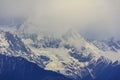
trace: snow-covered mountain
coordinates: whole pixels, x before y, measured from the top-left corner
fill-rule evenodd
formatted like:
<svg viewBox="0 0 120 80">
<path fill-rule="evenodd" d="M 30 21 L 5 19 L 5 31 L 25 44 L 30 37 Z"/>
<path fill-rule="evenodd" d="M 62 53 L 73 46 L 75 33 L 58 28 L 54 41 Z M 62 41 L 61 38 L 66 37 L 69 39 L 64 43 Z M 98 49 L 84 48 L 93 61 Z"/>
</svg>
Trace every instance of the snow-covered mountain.
<svg viewBox="0 0 120 80">
<path fill-rule="evenodd" d="M 22 54 L 26 55 L 31 53 L 29 47 L 28 49 L 25 45 L 17 35 L 12 34 L 8 32 L 0 31 L 0 51 L 2 54 L 13 55 L 13 56 L 16 55 L 17 56 L 18 55 L 22 55 Z"/>
<path fill-rule="evenodd" d="M 109 38 L 111 39 L 103 40 L 93 40 L 92 43 L 101 50 L 105 51 L 109 51 L 118 52 L 120 49 L 120 40 L 113 38 Z"/>
<path fill-rule="evenodd" d="M 101 58 L 103 59 L 102 62 L 104 63 L 111 64 L 120 59 L 119 58 L 118 56 L 117 58 L 115 57 L 119 55 L 114 56 L 114 54 L 112 53 L 107 54 L 107 53 L 103 51 L 98 48 L 94 44 L 87 41 L 78 33 L 74 31 L 70 31 L 60 38 L 50 37 L 42 37 L 40 38 L 34 35 L 34 37 L 27 38 L 23 39 L 23 42 L 32 50 L 35 55 L 40 56 L 40 58 L 42 58 L 44 62 L 45 69 L 59 72 L 67 76 L 73 77 L 77 79 L 77 78 L 81 78 L 81 79 L 86 77 L 86 76 L 90 75 L 92 79 L 95 78 L 94 74 L 92 74 L 92 70 L 86 67 L 92 64 L 93 65 L 99 64 L 99 62 Z M 116 60 L 113 59 L 113 55 L 116 59 Z M 111 56 L 108 55 L 111 54 Z M 33 37 L 33 34 L 32 35 Z"/>
<path fill-rule="evenodd" d="M 0 53 L 0 80 L 35 80 L 33 79 L 38 80 L 72 80 L 68 78 L 61 74 L 51 71 L 45 70 L 42 68 L 41 68 L 35 64 L 30 62 L 25 59 L 21 57 L 17 57 L 9 56 L 1 55 Z"/>
<path fill-rule="evenodd" d="M 27 33 L 21 34 L 13 34 L 9 32 L 0 31 L 0 53 L 3 55 L 7 56 L 20 57 L 24 58 L 28 61 L 36 64 L 40 67 L 45 69 L 46 70 L 50 70 L 64 75 L 74 80 L 103 80 L 104 77 L 105 79 L 106 80 L 119 80 L 120 78 L 117 74 L 119 73 L 120 69 L 119 61 L 120 59 L 118 55 L 120 54 L 118 53 L 115 54 L 111 52 L 110 53 L 103 50 L 102 50 L 94 44 L 93 43 L 86 40 L 78 33 L 75 31 L 70 31 L 66 33 L 66 34 L 59 38 L 58 38 L 51 36 L 45 36 L 39 37 L 42 35 L 32 34 L 25 34 Z M 111 72 L 109 76 L 109 71 L 113 71 Z M 112 74 L 113 72 L 114 74 L 115 75 L 111 76 Z M 104 75 L 108 75 L 107 77 Z M 112 59 L 115 58 L 117 59 Z M 104 76 L 103 78 L 101 77 Z"/>
</svg>

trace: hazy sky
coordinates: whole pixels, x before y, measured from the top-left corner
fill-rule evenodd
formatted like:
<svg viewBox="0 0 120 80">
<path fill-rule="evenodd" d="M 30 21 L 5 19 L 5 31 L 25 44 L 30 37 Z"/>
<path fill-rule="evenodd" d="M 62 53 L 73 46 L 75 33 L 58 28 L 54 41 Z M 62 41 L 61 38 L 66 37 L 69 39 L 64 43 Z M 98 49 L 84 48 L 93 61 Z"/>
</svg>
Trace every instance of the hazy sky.
<svg viewBox="0 0 120 80">
<path fill-rule="evenodd" d="M 57 34 L 61 34 L 65 32 L 70 29 L 76 29 L 80 31 L 81 32 L 85 33 L 86 36 L 92 37 L 97 35 L 98 36 L 106 37 L 109 36 L 116 36 L 120 35 L 119 31 L 120 29 L 120 0 L 0 0 L 0 16 L 7 16 L 5 15 L 14 16 L 23 16 L 27 17 L 27 20 L 25 24 L 26 28 L 26 31 L 30 32 L 34 32 L 41 33 L 41 32 Z"/>
</svg>

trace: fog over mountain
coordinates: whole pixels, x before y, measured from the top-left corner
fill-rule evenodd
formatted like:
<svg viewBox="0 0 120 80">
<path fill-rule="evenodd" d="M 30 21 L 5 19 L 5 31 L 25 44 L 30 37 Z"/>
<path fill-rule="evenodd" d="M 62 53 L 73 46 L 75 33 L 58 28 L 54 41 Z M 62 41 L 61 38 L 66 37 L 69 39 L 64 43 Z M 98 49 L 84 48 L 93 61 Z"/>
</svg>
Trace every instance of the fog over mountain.
<svg viewBox="0 0 120 80">
<path fill-rule="evenodd" d="M 30 80 L 34 79 L 39 80 L 94 80 L 120 80 L 120 39 L 119 35 L 120 25 L 120 0 L 0 0 L 0 80 Z"/>
<path fill-rule="evenodd" d="M 75 29 L 88 38 L 103 38 L 101 39 L 108 37 L 115 36 L 118 38 L 120 26 L 120 8 L 119 10 L 120 4 L 119 6 L 120 1 L 118 0 L 76 0 L 0 0 L 0 17 L 22 17 L 26 18 L 26 20 L 24 24 L 25 30 L 30 33 L 42 33 L 51 34 L 60 35 L 64 33 L 70 29 Z"/>
</svg>

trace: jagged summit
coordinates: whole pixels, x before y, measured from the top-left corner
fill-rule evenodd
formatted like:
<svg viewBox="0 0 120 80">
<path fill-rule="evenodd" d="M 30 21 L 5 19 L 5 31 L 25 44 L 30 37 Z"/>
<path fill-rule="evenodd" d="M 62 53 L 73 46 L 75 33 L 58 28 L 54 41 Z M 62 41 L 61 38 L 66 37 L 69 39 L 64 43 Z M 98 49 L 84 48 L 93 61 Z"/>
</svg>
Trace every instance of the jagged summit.
<svg viewBox="0 0 120 80">
<path fill-rule="evenodd" d="M 103 51 L 96 47 L 93 43 L 89 42 L 82 37 L 79 33 L 75 31 L 71 32 L 71 31 L 67 33 L 68 34 L 63 37 L 59 38 L 54 38 L 46 36 L 39 38 L 38 38 L 37 34 L 33 35 L 29 34 L 24 34 L 25 37 L 20 37 L 19 35 L 17 36 L 16 34 L 12 34 L 9 32 L 0 31 L 0 53 L 4 55 L 17 57 L 18 56 L 27 59 L 27 60 L 36 64 L 40 67 L 45 69 L 48 70 L 54 71 L 65 75 L 66 76 L 76 79 L 76 80 L 83 79 L 89 76 L 89 78 L 93 80 L 94 79 L 100 74 L 97 74 L 97 73 L 96 69 L 100 69 L 102 65 L 102 68 L 105 69 L 107 65 L 108 66 L 115 65 L 119 65 L 118 60 L 117 64 L 115 60 L 114 63 L 108 55 L 105 55 L 104 51 Z M 97 67 L 98 65 L 99 67 L 99 68 Z M 99 64 L 100 63 L 102 64 Z"/>
<path fill-rule="evenodd" d="M 30 52 L 29 48 L 27 48 L 20 38 L 16 35 L 9 32 L 5 32 L 1 30 L 0 33 L 0 42 L 1 50 L 0 51 L 3 53 L 8 53 L 16 55 L 19 54 L 30 54 Z"/>
<path fill-rule="evenodd" d="M 90 64 L 95 65 L 99 62 L 101 57 L 103 57 L 106 59 L 101 62 L 105 63 L 104 62 L 108 64 L 111 63 L 111 59 L 109 59 L 109 56 L 105 57 L 103 52 L 93 44 L 83 38 L 79 33 L 75 31 L 76 32 L 69 31 L 69 32 L 65 34 L 62 38 L 57 38 L 48 37 L 46 36 L 39 39 L 37 38 L 33 40 L 31 38 L 23 39 L 24 44 L 25 43 L 27 42 L 27 44 L 26 45 L 31 49 L 34 54 L 35 55 L 39 56 L 36 58 L 37 60 L 42 59 L 43 64 L 45 69 L 54 71 L 58 72 L 67 76 L 71 76 L 75 78 L 79 77 L 80 78 L 90 75 L 92 79 L 93 77 L 93 76 L 92 72 L 90 72 L 88 67 L 86 70 L 86 67 L 92 65 Z M 87 74 L 82 74 L 85 73 Z"/>
</svg>

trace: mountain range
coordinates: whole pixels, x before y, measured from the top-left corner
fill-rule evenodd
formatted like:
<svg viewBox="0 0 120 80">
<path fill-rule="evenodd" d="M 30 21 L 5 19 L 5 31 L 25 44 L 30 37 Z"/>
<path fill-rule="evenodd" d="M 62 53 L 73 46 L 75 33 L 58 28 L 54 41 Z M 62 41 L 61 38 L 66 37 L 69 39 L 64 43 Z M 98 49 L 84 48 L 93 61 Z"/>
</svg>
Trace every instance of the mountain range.
<svg viewBox="0 0 120 80">
<path fill-rule="evenodd" d="M 32 79 L 39 80 L 120 80 L 119 73 L 120 75 L 120 55 L 119 51 L 120 47 L 120 41 L 113 38 L 106 41 L 96 41 L 98 40 L 91 41 L 87 40 L 76 31 L 69 31 L 65 34 L 59 38 L 54 36 L 46 36 L 35 34 L 31 34 L 23 32 L 19 33 L 19 31 L 14 33 L 13 32 L 1 30 L 0 33 L 0 79 L 5 80 L 34 80 Z"/>
</svg>

